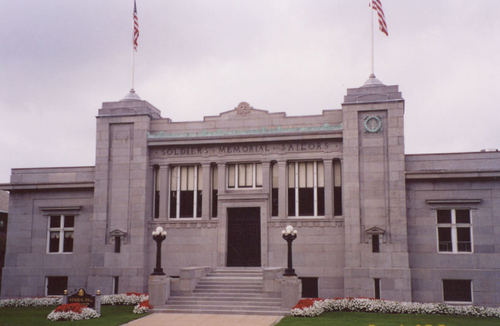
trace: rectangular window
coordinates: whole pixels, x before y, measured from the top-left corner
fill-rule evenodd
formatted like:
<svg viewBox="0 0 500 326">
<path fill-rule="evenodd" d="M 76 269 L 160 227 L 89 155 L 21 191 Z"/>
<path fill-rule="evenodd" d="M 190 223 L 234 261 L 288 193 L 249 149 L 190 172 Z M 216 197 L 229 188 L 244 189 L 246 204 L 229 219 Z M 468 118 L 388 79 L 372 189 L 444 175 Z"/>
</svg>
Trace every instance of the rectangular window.
<svg viewBox="0 0 500 326">
<path fill-rule="evenodd" d="M 46 295 L 63 295 L 65 290 L 69 289 L 68 288 L 68 277 L 66 276 L 47 276 L 46 279 L 47 288 L 46 289 Z"/>
<path fill-rule="evenodd" d="M 114 248 L 114 252 L 116 253 L 120 253 L 121 249 L 121 237 L 119 236 L 115 236 L 114 239 L 114 244 L 115 244 Z"/>
<path fill-rule="evenodd" d="M 112 290 L 113 294 L 119 294 L 119 276 L 113 276 L 113 286 Z"/>
<path fill-rule="evenodd" d="M 342 215 L 342 181 L 341 166 L 341 162 L 338 160 L 334 160 L 333 163 L 334 172 L 333 170 L 334 180 L 334 187 L 333 191 L 334 203 L 334 216 L 338 216 Z"/>
<path fill-rule="evenodd" d="M 319 161 L 311 161 L 309 162 L 288 162 L 288 216 L 324 216 L 324 173 L 323 162 Z"/>
<path fill-rule="evenodd" d="M 271 171 L 272 171 L 272 178 L 271 199 L 271 205 L 272 203 L 271 211 L 271 215 L 274 216 L 278 216 L 279 193 L 278 188 L 279 190 L 278 175 L 278 167 L 277 163 L 273 163 Z"/>
<path fill-rule="evenodd" d="M 302 298 L 318 298 L 318 278 L 316 277 L 300 277 L 300 278 L 302 285 Z"/>
<path fill-rule="evenodd" d="M 196 165 L 191 166 L 176 166 L 171 168 L 170 197 L 170 218 L 192 218 L 201 217 L 202 197 L 202 184 L 201 169 Z"/>
<path fill-rule="evenodd" d="M 262 163 L 239 163 L 237 164 L 228 164 L 227 172 L 228 174 L 227 183 L 227 187 L 233 189 L 258 188 L 262 187 Z"/>
<path fill-rule="evenodd" d="M 380 246 L 379 235 L 377 234 L 373 234 L 372 237 L 372 252 L 376 253 L 380 252 Z"/>
<path fill-rule="evenodd" d="M 380 299 L 380 279 L 378 278 L 374 278 L 374 295 L 375 299 Z"/>
<path fill-rule="evenodd" d="M 73 244 L 74 222 L 74 216 L 57 215 L 49 217 L 48 235 L 47 251 L 50 253 L 69 253 L 73 252 Z"/>
<path fill-rule="evenodd" d="M 217 209 L 218 201 L 218 170 L 217 166 L 212 166 L 212 171 L 211 169 L 212 175 L 211 179 L 212 185 L 212 217 L 214 218 L 218 217 L 218 207 Z"/>
<path fill-rule="evenodd" d="M 438 252 L 449 252 L 453 253 L 468 252 L 472 252 L 472 229 L 470 213 L 470 209 L 437 209 L 437 225 L 438 247 Z"/>
<path fill-rule="evenodd" d="M 444 301 L 451 302 L 472 302 L 472 293 L 471 280 L 461 280 L 443 279 L 443 295 Z"/>
</svg>

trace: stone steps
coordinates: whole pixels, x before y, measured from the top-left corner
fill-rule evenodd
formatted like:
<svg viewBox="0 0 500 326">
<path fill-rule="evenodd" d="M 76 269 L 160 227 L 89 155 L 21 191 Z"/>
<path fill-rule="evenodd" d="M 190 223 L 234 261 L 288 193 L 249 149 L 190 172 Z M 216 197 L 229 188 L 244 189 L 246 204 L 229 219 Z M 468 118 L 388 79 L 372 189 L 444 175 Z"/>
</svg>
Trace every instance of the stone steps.
<svg viewBox="0 0 500 326">
<path fill-rule="evenodd" d="M 171 308 L 167 305 L 154 308 L 154 312 L 167 313 L 183 313 L 206 314 L 230 314 L 253 315 L 271 315 L 282 316 L 291 314 L 289 310 L 283 310 L 261 309 L 228 309 L 224 307 L 221 307 L 217 309 L 209 309 L 177 308 Z"/>
<path fill-rule="evenodd" d="M 242 296 L 238 297 L 234 296 L 224 296 L 216 297 L 215 301 L 213 297 L 187 296 L 174 296 L 169 298 L 168 303 L 189 302 L 214 302 L 214 301 L 222 303 L 227 303 L 225 302 L 234 303 L 248 302 L 250 303 L 255 302 L 265 304 L 281 304 L 281 298 L 261 297 L 258 296 L 254 297 L 248 297 Z"/>
<path fill-rule="evenodd" d="M 169 300 L 168 306 L 172 308 L 184 308 L 188 303 L 191 308 L 202 308 L 206 307 L 211 308 L 217 308 L 222 306 L 227 307 L 247 308 L 250 307 L 269 307 L 278 308 L 281 306 L 281 302 L 273 303 L 267 302 L 263 302 L 255 301 L 257 302 L 241 301 L 216 301 L 212 300 L 202 301 L 185 301 Z"/>
<path fill-rule="evenodd" d="M 281 298 L 271 297 L 262 292 L 263 285 L 262 270 L 258 268 L 219 268 L 209 273 L 204 277 L 200 279 L 192 294 L 186 295 L 175 295 L 170 297 L 167 301 L 166 305 L 153 308 L 155 312 L 189 313 L 233 314 L 287 315 L 291 311 L 281 308 Z"/>
</svg>

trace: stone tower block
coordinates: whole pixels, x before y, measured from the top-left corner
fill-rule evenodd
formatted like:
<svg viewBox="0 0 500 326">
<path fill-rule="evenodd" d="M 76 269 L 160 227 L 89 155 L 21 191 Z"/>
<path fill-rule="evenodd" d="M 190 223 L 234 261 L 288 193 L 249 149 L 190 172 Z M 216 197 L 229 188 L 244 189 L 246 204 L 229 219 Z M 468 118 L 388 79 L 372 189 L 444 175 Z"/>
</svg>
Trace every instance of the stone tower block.
<svg viewBox="0 0 500 326">
<path fill-rule="evenodd" d="M 384 299 L 403 300 L 411 301 L 411 283 L 407 245 L 406 200 L 405 190 L 404 123 L 404 100 L 398 90 L 398 86 L 385 86 L 373 76 L 360 88 L 348 89 L 342 105 L 343 115 L 343 161 L 345 236 L 345 271 L 344 288 L 346 296 L 375 297 L 375 283 L 379 283 L 380 297 Z M 379 252 L 374 252 L 373 240 L 379 243 Z"/>
</svg>

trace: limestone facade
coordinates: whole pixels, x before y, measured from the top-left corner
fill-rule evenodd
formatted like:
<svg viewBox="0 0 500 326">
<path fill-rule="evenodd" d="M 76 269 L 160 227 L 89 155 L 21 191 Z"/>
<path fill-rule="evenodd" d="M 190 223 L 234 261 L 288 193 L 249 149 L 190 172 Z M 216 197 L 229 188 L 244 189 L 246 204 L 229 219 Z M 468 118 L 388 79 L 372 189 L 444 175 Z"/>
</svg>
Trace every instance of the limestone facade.
<svg viewBox="0 0 500 326">
<path fill-rule="evenodd" d="M 104 103 L 97 116 L 96 165 L 91 167 L 13 169 L 10 183 L 0 187 L 10 192 L 7 253 L 3 272 L 2 297 L 46 295 L 49 277 L 66 276 L 68 289 L 84 287 L 90 292 L 100 289 L 104 293 L 135 291 L 146 291 L 149 274 L 153 271 L 156 247 L 150 233 L 159 225 L 169 232 L 163 246 L 162 264 L 167 276 L 178 276 L 181 268 L 192 266 L 227 267 L 231 251 L 232 213 L 243 208 L 258 209 L 259 267 L 286 267 L 286 244 L 280 231 L 290 224 L 300 232 L 293 245 L 294 268 L 299 276 L 317 280 L 318 297 L 358 296 L 410 301 L 438 302 L 449 301 L 454 293 L 444 294 L 449 279 L 470 284 L 471 303 L 498 306 L 500 299 L 500 152 L 449 154 L 404 155 L 404 100 L 397 87 L 368 82 L 364 87 L 348 89 L 341 110 L 327 110 L 318 115 L 292 117 L 253 108 L 244 101 L 232 110 L 191 122 L 174 122 L 161 116 L 161 112 L 146 101 L 133 99 Z M 75 216 L 68 229 L 56 223 L 57 216 Z M 470 216 L 466 226 L 456 223 L 465 210 Z M 437 222 L 442 214 L 454 217 L 447 225 Z"/>
</svg>

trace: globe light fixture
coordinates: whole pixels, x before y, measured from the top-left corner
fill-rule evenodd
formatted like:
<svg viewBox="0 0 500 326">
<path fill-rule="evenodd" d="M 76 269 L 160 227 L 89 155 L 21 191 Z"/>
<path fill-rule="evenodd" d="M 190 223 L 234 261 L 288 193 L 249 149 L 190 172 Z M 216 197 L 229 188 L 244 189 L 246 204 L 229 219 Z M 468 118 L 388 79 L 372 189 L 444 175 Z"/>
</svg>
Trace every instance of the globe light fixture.
<svg viewBox="0 0 500 326">
<path fill-rule="evenodd" d="M 166 239 L 167 232 L 160 226 L 158 226 L 152 233 L 153 240 L 155 240 L 157 245 L 156 260 L 156 268 L 155 266 L 153 273 L 150 275 L 165 275 L 161 266 L 161 245 L 162 241 Z"/>
<path fill-rule="evenodd" d="M 293 228 L 293 226 L 292 225 L 288 225 L 283 231 L 282 229 L 282 235 L 283 239 L 287 241 L 288 247 L 288 266 L 283 275 L 286 276 L 297 276 L 293 268 L 292 257 L 292 243 L 297 237 L 297 230 Z"/>
</svg>

